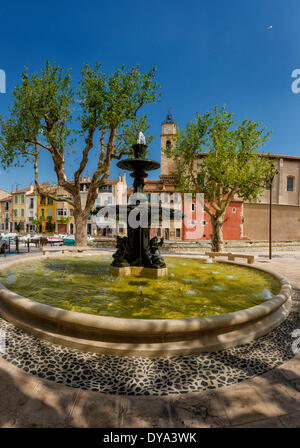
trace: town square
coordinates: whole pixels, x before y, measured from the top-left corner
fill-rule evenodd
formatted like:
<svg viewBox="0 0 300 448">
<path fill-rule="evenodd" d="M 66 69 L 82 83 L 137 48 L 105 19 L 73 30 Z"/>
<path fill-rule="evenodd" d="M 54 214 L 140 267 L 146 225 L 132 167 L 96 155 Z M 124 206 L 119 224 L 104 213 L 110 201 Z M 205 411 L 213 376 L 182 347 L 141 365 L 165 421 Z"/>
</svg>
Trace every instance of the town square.
<svg viewBox="0 0 300 448">
<path fill-rule="evenodd" d="M 0 69 L 0 429 L 20 430 L 95 429 L 103 431 L 101 446 L 178 443 L 200 444 L 193 430 L 282 429 L 300 428 L 300 189 L 299 110 L 300 74 L 298 52 L 298 2 L 292 0 L 289 9 L 282 0 L 256 2 L 216 1 L 148 3 L 132 1 L 109 4 L 92 0 L 84 4 L 80 0 L 70 3 L 53 1 L 49 8 L 35 2 L 15 2 L 4 7 L 1 15 L 3 48 Z M 13 22 L 17 31 L 14 38 L 7 30 Z"/>
</svg>

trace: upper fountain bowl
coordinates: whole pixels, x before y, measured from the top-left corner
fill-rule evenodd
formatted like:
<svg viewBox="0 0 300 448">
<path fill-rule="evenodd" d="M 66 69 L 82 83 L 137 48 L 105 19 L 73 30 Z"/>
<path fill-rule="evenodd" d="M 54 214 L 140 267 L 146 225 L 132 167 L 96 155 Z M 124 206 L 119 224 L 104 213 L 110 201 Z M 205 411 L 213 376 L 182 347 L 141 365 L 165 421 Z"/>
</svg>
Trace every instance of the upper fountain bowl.
<svg viewBox="0 0 300 448">
<path fill-rule="evenodd" d="M 146 159 L 146 153 L 147 145 L 142 143 L 138 143 L 133 145 L 134 159 L 129 159 L 123 160 L 117 163 L 117 167 L 130 171 L 140 171 L 138 170 L 147 171 L 151 171 L 160 168 L 160 163 L 152 160 Z"/>
<path fill-rule="evenodd" d="M 158 169 L 160 167 L 160 163 L 157 162 L 152 160 L 144 159 L 125 159 L 125 160 L 118 162 L 117 165 L 119 168 L 124 169 L 130 171 L 140 171 L 138 170 L 146 171 L 150 171 Z"/>
</svg>

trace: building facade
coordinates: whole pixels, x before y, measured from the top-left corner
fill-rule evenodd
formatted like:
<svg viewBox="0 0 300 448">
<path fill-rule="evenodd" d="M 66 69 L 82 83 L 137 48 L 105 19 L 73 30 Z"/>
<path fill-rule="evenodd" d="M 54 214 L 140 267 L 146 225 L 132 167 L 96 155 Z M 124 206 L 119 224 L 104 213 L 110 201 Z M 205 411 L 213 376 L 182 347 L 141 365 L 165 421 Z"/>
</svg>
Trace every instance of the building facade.
<svg viewBox="0 0 300 448">
<path fill-rule="evenodd" d="M 274 240 L 283 241 L 300 240 L 300 157 L 287 156 L 283 155 L 272 155 L 271 160 L 278 171 L 274 178 L 272 185 L 272 237 Z M 268 184 L 268 188 L 264 191 L 260 200 L 256 203 L 244 203 L 244 233 L 246 237 L 252 240 L 267 240 L 269 236 L 270 191 L 271 186 Z"/>
<path fill-rule="evenodd" d="M 10 232 L 12 232 L 13 225 L 12 220 L 12 195 L 7 195 L 9 196 L 5 196 L 1 197 L 0 202 L 0 219 L 1 231 L 9 233 Z"/>
<path fill-rule="evenodd" d="M 205 194 L 203 198 L 198 194 L 195 198 L 191 195 L 185 195 L 177 193 L 179 197 L 178 201 L 178 205 L 181 209 L 184 219 L 171 222 L 166 226 L 162 226 L 161 230 L 157 230 L 157 234 L 162 236 L 166 239 L 175 240 L 194 241 L 201 240 L 210 240 L 212 232 L 211 222 L 209 214 L 204 209 L 204 203 L 209 206 L 205 200 Z M 175 208 L 174 197 L 176 187 L 173 173 L 176 169 L 176 162 L 166 156 L 163 150 L 176 144 L 176 124 L 171 115 L 167 115 L 166 120 L 162 123 L 161 142 L 161 172 L 160 181 L 150 181 L 146 182 L 147 185 L 147 192 L 154 192 L 154 188 L 160 191 L 161 196 L 169 206 Z M 234 198 L 231 202 L 225 214 L 223 229 L 223 236 L 225 240 L 237 240 L 245 238 L 243 226 L 243 201 L 238 198 Z M 151 183 L 151 188 L 148 187 Z"/>
<path fill-rule="evenodd" d="M 98 188 L 98 195 L 94 206 L 104 207 L 108 206 L 107 212 L 104 210 L 96 216 L 91 214 L 89 217 L 87 227 L 87 233 L 90 235 L 97 236 L 96 235 L 109 237 L 118 234 L 123 234 L 124 232 L 125 223 L 119 222 L 116 218 L 113 207 L 109 208 L 109 206 L 118 205 L 125 205 L 127 202 L 127 191 L 126 174 L 124 173 L 121 178 L 120 174 L 117 179 L 106 180 L 106 183 Z M 83 176 L 80 180 L 80 191 L 82 208 L 85 206 L 90 182 L 90 178 L 85 179 Z"/>
<path fill-rule="evenodd" d="M 37 218 L 38 214 L 37 200 L 38 196 L 37 196 L 35 188 L 32 192 L 25 195 L 25 228 L 27 233 L 35 232 L 36 230 L 36 226 L 33 221 Z"/>
<path fill-rule="evenodd" d="M 56 232 L 62 234 L 74 234 L 75 232 L 74 219 L 73 206 L 67 202 L 62 199 L 66 198 L 71 199 L 71 195 L 65 190 L 61 187 L 56 187 L 56 196 L 62 200 L 60 201 L 55 201 L 55 214 Z"/>
<path fill-rule="evenodd" d="M 20 190 L 17 189 L 11 193 L 12 197 L 12 231 L 17 232 L 26 233 L 26 222 L 28 213 L 27 206 L 27 202 L 25 198 L 32 193 L 33 193 L 34 189 L 33 185 Z"/>
</svg>

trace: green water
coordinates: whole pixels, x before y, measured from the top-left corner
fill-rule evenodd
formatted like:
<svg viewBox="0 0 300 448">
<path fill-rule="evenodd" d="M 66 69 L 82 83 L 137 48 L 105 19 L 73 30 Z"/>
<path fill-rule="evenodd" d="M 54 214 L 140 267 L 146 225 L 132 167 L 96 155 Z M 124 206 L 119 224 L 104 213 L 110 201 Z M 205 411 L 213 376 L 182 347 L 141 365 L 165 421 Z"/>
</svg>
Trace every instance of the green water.
<svg viewBox="0 0 300 448">
<path fill-rule="evenodd" d="M 79 256 L 44 260 L 21 264 L 0 274 L 0 280 L 11 290 L 32 300 L 67 310 L 99 315 L 129 318 L 157 319 L 186 318 L 217 315 L 252 307 L 265 301 L 261 293 L 266 289 L 277 295 L 280 285 L 272 276 L 246 267 L 235 266 L 224 263 L 207 263 L 202 260 L 175 258 L 165 258 L 169 273 L 167 277 L 156 279 L 141 277 L 113 277 L 109 273 L 110 256 Z"/>
</svg>

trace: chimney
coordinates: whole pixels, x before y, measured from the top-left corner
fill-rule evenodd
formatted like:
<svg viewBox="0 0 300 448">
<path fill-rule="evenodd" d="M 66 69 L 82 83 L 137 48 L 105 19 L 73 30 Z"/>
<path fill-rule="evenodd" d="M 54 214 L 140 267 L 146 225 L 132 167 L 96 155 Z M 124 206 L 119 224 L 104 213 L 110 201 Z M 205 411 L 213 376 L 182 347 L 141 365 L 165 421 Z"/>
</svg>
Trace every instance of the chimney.
<svg viewBox="0 0 300 448">
<path fill-rule="evenodd" d="M 88 175 L 87 177 L 87 181 L 90 182 L 91 180 L 90 176 Z"/>
<path fill-rule="evenodd" d="M 122 181 L 125 185 L 126 183 L 126 174 L 124 171 Z"/>
</svg>

